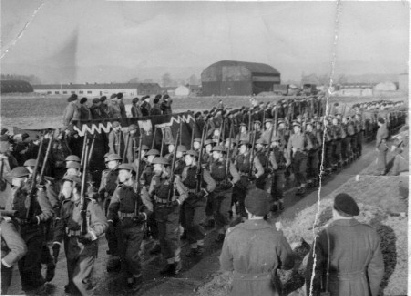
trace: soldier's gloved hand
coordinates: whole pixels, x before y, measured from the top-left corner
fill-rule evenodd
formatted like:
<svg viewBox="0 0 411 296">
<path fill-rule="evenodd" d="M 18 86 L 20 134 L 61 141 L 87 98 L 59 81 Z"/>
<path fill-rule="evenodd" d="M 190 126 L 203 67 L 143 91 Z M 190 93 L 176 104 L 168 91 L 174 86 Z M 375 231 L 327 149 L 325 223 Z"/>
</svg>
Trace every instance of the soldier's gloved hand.
<svg viewBox="0 0 411 296">
<path fill-rule="evenodd" d="M 84 245 L 91 243 L 94 239 L 94 238 L 91 233 L 87 232 L 89 233 L 87 233 L 79 238 L 79 241 Z"/>
<path fill-rule="evenodd" d="M 38 217 L 36 216 L 32 217 L 27 219 L 27 224 L 30 224 L 35 225 L 39 224 L 40 221 Z"/>
<path fill-rule="evenodd" d="M 198 192 L 196 196 L 199 198 L 204 198 L 207 194 L 206 190 L 204 189 L 203 189 L 199 192 Z"/>
<path fill-rule="evenodd" d="M 180 203 L 177 199 L 171 202 L 171 206 L 179 206 L 180 204 Z"/>
<path fill-rule="evenodd" d="M 52 255 L 54 259 L 55 262 L 55 264 L 59 255 L 60 249 L 60 245 L 56 243 L 55 242 L 52 246 Z"/>
<path fill-rule="evenodd" d="M 146 219 L 146 215 L 144 213 L 140 213 L 135 217 L 134 216 L 133 221 L 136 223 L 141 223 L 145 221 Z"/>
</svg>

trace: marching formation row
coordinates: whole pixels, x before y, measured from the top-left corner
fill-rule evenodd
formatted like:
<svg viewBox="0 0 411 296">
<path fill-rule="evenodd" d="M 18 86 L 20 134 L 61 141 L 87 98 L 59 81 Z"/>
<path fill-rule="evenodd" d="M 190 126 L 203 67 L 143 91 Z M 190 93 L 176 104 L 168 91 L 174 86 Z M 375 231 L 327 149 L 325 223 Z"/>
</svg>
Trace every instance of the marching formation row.
<svg viewBox="0 0 411 296">
<path fill-rule="evenodd" d="M 190 147 L 181 145 L 181 128 L 168 143 L 163 142 L 160 150 L 143 145 L 143 138 L 133 125 L 123 128 L 120 121 L 114 121 L 112 131 L 106 135 L 99 135 L 100 143 L 85 136 L 79 150 L 76 145 L 80 140 L 71 133 L 49 134 L 38 139 L 11 139 L 4 130 L 1 140 L 1 169 L 2 217 L 2 222 L 11 234 L 2 234 L 2 250 L 16 246 L 15 251 L 2 258 L 2 294 L 6 293 L 10 280 L 12 264 L 18 262 L 22 288 L 27 293 L 40 294 L 45 281 L 52 281 L 62 243 L 67 260 L 68 284 L 65 288 L 68 293 L 87 295 L 92 292 L 91 277 L 94 261 L 97 254 L 97 238 L 105 235 L 108 242 L 108 272 L 117 271 L 121 268 L 131 289 L 138 289 L 142 285 L 141 249 L 143 241 L 149 235 L 156 243 L 150 253 L 154 256 L 161 253 L 166 263 L 160 274 L 167 276 L 179 274 L 181 267 L 181 228 L 185 229 L 185 237 L 190 245 L 190 250 L 185 256 L 201 256 L 204 252 L 205 226 L 215 225 L 218 243 L 224 242 L 227 228 L 236 217 L 237 223 L 247 219 L 246 194 L 255 187 L 271 195 L 270 210 L 273 214 L 284 209 L 285 188 L 294 178 L 298 188 L 297 195 L 303 196 L 309 186 L 318 186 L 318 177 L 332 173 L 360 156 L 364 137 L 369 140 L 377 136 L 377 146 L 381 160 L 378 174 L 386 174 L 387 140 L 390 132 L 405 123 L 405 113 L 400 111 L 403 102 L 375 102 L 354 106 L 350 114 L 334 105 L 330 117 L 320 116 L 324 107 L 318 98 L 306 101 L 296 102 L 279 101 L 276 106 L 257 106 L 229 111 L 222 108 L 196 114 Z M 99 149 L 108 151 L 104 156 L 104 162 L 97 165 L 93 152 Z M 47 264 L 46 280 L 41 277 L 41 264 Z M 324 155 L 323 170 L 319 161 Z"/>
</svg>

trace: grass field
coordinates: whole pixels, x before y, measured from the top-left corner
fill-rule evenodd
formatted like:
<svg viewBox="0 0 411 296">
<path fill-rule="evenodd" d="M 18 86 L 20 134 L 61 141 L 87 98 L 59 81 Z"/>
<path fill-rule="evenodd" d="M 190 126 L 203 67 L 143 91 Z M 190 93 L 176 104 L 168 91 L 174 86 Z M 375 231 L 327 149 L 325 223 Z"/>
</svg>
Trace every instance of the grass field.
<svg viewBox="0 0 411 296">
<path fill-rule="evenodd" d="M 8 128 L 15 126 L 23 128 L 30 128 L 61 127 L 61 117 L 64 109 L 67 105 L 67 96 L 60 96 L 46 97 L 26 94 L 19 96 L 17 95 L 1 96 L 1 125 Z M 172 107 L 174 111 L 179 112 L 187 110 L 199 110 L 210 109 L 217 105 L 220 97 L 193 97 L 191 98 L 174 98 Z M 403 100 L 407 101 L 407 97 L 403 94 L 393 94 L 388 97 L 333 97 L 330 102 L 340 102 L 349 105 L 360 102 L 365 102 L 382 99 Z M 243 106 L 250 106 L 249 97 L 221 97 L 227 108 L 240 108 Z M 258 102 L 267 102 L 276 101 L 283 98 L 291 98 L 289 97 L 257 97 Z M 130 109 L 131 99 L 125 99 L 126 109 Z"/>
</svg>

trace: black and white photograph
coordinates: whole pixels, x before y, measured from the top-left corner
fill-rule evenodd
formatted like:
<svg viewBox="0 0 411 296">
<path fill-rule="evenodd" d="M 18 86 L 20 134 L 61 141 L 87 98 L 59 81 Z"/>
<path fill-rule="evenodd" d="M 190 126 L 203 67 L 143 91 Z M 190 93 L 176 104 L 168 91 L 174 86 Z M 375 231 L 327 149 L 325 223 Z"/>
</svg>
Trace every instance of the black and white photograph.
<svg viewBox="0 0 411 296">
<path fill-rule="evenodd" d="M 398 296 L 410 295 L 408 270 L 409 164 L 409 103 L 410 1 L 233 1 L 1 0 L 0 85 L 0 187 L 1 295 L 82 296 Z"/>
</svg>

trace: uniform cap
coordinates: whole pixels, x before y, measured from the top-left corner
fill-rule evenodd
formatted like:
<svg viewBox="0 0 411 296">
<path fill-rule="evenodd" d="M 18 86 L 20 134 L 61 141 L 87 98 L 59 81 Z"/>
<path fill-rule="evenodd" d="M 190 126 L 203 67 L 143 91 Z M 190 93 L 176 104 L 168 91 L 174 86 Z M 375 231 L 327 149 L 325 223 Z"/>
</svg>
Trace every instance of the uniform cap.
<svg viewBox="0 0 411 296">
<path fill-rule="evenodd" d="M 241 125 L 239 126 L 245 126 L 247 125 L 243 122 L 239 124 Z"/>
<path fill-rule="evenodd" d="M 270 207 L 270 195 L 265 191 L 261 189 L 257 188 L 253 188 L 248 191 L 245 200 L 245 206 L 248 211 L 249 212 L 254 215 L 259 217 L 263 217 L 268 214 Z"/>
<path fill-rule="evenodd" d="M 273 122 L 273 119 L 271 118 L 266 118 L 265 121 L 265 123 L 269 122 Z"/>
<path fill-rule="evenodd" d="M 11 170 L 11 177 L 14 178 L 20 178 L 25 177 L 30 175 L 30 171 L 25 167 L 17 167 Z"/>
<path fill-rule="evenodd" d="M 225 152 L 225 147 L 221 146 L 217 146 L 213 148 L 212 151 L 220 151 Z"/>
<path fill-rule="evenodd" d="M 283 118 L 278 118 L 277 120 L 277 124 L 280 124 L 285 122 Z"/>
<path fill-rule="evenodd" d="M 65 181 L 72 181 L 70 182 L 81 184 L 81 179 L 80 177 L 76 175 L 66 174 L 63 178 L 62 180 Z"/>
<path fill-rule="evenodd" d="M 264 138 L 260 138 L 256 140 L 256 144 L 267 145 L 267 142 Z"/>
<path fill-rule="evenodd" d="M 345 193 L 340 193 L 335 197 L 334 202 L 334 208 L 348 215 L 353 216 L 358 216 L 359 214 L 359 209 L 358 205 L 354 199 L 349 195 Z"/>
<path fill-rule="evenodd" d="M 196 138 L 195 137 L 194 142 L 200 142 L 201 144 L 201 138 Z"/>
<path fill-rule="evenodd" d="M 127 164 L 122 164 L 117 167 L 116 170 L 120 170 L 122 169 L 126 170 L 135 171 L 135 169 L 133 165 L 131 164 L 125 163 Z"/>
<path fill-rule="evenodd" d="M 185 146 L 184 145 L 180 145 L 177 147 L 177 151 L 182 152 L 186 152 L 187 150 Z"/>
<path fill-rule="evenodd" d="M 112 127 L 115 128 L 120 126 L 120 123 L 118 121 L 114 121 L 113 123 L 112 121 Z"/>
<path fill-rule="evenodd" d="M 149 147 L 146 145 L 144 144 L 140 147 L 144 150 L 149 150 Z M 137 147 L 136 146 L 135 151 L 137 151 L 141 148 L 139 147 Z"/>
<path fill-rule="evenodd" d="M 70 162 L 72 163 L 68 163 L 66 166 L 66 168 L 68 168 L 81 169 L 81 166 L 79 162 Z"/>
<path fill-rule="evenodd" d="M 255 125 L 256 123 L 261 125 L 261 121 L 259 120 L 255 120 L 254 123 Z"/>
<path fill-rule="evenodd" d="M 293 128 L 295 126 L 301 127 L 301 124 L 299 122 L 295 121 L 292 123 Z"/>
<path fill-rule="evenodd" d="M 106 162 L 107 162 L 115 160 L 122 160 L 122 156 L 121 158 L 118 154 L 111 154 L 107 157 Z"/>
<path fill-rule="evenodd" d="M 186 155 L 190 155 L 194 157 L 198 157 L 198 153 L 194 150 L 188 150 L 187 152 L 186 150 Z"/>
<path fill-rule="evenodd" d="M 169 165 L 169 163 L 167 159 L 163 157 L 158 157 L 154 158 L 154 159 L 152 163 L 154 164 L 158 164 Z"/>
<path fill-rule="evenodd" d="M 29 159 L 24 162 L 24 167 L 35 167 L 36 165 L 37 160 L 35 159 Z"/>
<path fill-rule="evenodd" d="M 74 155 L 71 155 L 67 157 L 66 156 L 65 161 L 74 161 L 81 162 L 81 160 L 78 156 Z"/>
<path fill-rule="evenodd" d="M 160 153 L 157 149 L 151 149 L 144 155 L 147 156 L 153 155 L 157 156 L 158 155 L 159 157 Z"/>
<path fill-rule="evenodd" d="M 213 139 L 206 139 L 204 144 L 206 145 L 210 144 L 214 144 L 214 143 Z"/>
</svg>

